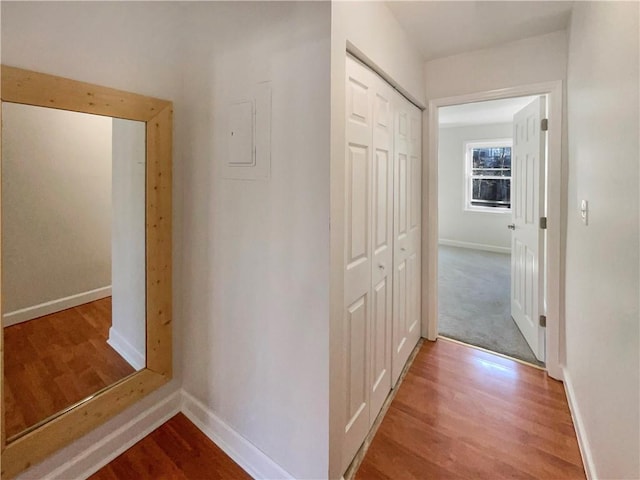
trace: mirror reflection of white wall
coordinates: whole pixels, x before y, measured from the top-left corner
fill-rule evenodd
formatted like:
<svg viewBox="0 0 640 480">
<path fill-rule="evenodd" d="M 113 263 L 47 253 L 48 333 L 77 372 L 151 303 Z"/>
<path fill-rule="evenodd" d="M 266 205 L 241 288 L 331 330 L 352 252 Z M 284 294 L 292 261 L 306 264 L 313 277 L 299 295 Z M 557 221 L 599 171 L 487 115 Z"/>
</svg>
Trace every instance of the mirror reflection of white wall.
<svg viewBox="0 0 640 480">
<path fill-rule="evenodd" d="M 64 380 L 78 388 L 72 404 L 106 386 L 86 379 L 92 376 L 109 384 L 145 366 L 145 123 L 5 102 L 2 107 L 2 318 L 5 331 L 5 377 L 12 375 L 13 363 L 35 371 L 38 360 L 67 376 L 83 376 Z M 53 398 L 61 380 L 53 376 L 34 380 L 22 390 L 43 398 Z M 24 429 L 57 412 L 53 407 L 33 414 L 8 425 L 8 436 L 19 433 L 19 424 Z M 77 322 L 80 315 L 86 323 L 74 323 L 70 333 L 61 333 L 43 322 L 44 317 L 51 320 L 55 314 L 56 322 Z M 29 403 L 16 386 L 11 392 L 10 404 L 19 405 Z M 30 357 L 16 344 L 31 343 L 35 366 L 29 367 Z M 88 364 L 86 368 L 64 370 L 74 362 Z M 20 351 L 24 357 L 18 360 L 6 357 Z M 11 328 L 23 328 L 22 333 L 8 334 Z M 49 340 L 45 343 L 32 341 L 36 337 Z M 67 309 L 83 309 L 81 315 Z M 48 351 L 47 343 L 58 344 Z M 97 390 L 88 390 L 93 382 Z M 72 347 L 82 345 L 77 353 Z M 60 406 L 58 400 L 49 403 Z"/>
<path fill-rule="evenodd" d="M 113 119 L 112 170 L 113 177 L 112 188 L 113 195 L 112 242 L 112 326 L 109 333 L 109 344 L 137 370 L 145 367 L 145 340 L 146 336 L 145 321 L 145 219 L 145 123 L 119 119 Z"/>
<path fill-rule="evenodd" d="M 111 292 L 111 246 L 112 118 L 3 102 L 2 223 L 2 299 L 5 326 L 34 318 L 81 303 L 109 296 Z"/>
</svg>

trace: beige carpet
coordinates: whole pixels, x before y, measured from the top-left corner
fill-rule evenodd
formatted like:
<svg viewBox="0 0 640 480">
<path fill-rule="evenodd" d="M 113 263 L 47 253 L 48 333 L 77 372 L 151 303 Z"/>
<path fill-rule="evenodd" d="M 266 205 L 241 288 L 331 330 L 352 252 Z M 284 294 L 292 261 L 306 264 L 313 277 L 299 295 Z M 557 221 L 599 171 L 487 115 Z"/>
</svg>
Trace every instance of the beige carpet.
<svg viewBox="0 0 640 480">
<path fill-rule="evenodd" d="M 510 314 L 510 255 L 441 245 L 439 249 L 439 281 L 438 286 L 439 334 L 450 338 L 539 365 L 544 365 L 536 359 Z"/>
</svg>

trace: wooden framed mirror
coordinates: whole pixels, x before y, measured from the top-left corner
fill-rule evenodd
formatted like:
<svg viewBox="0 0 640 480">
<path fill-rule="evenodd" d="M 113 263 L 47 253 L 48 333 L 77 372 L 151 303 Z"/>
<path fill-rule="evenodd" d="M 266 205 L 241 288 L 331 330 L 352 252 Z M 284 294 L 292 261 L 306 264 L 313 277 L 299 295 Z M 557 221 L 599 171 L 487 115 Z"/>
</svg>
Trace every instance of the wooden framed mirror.
<svg viewBox="0 0 640 480">
<path fill-rule="evenodd" d="M 140 162 L 141 179 L 140 198 L 144 198 L 144 205 L 140 206 L 141 268 L 145 271 L 139 273 L 144 299 L 139 299 L 142 319 L 142 357 L 137 368 L 126 370 L 114 381 L 67 405 L 63 405 L 48 416 L 23 423 L 20 431 L 7 430 L 5 401 L 9 394 L 5 384 L 5 366 L 23 368 L 17 360 L 13 366 L 5 357 L 9 349 L 4 340 L 5 328 L 0 336 L 0 396 L 2 400 L 1 471 L 2 478 L 11 478 L 93 429 L 170 380 L 172 373 L 172 312 L 171 227 L 172 102 L 162 100 L 68 79 L 3 65 L 0 96 L 3 104 L 42 108 L 105 117 L 124 121 L 143 122 L 138 126 L 144 139 L 139 150 L 143 158 Z M 28 349 L 40 350 L 36 344 L 20 344 L 15 352 L 23 352 Z M 21 142 L 31 149 L 34 137 L 27 137 Z M 41 343 L 53 336 L 48 330 L 40 335 Z M 111 322 L 111 298 L 105 300 Z M 24 316 L 25 309 L 17 309 L 14 317 Z M 42 191 L 41 184 L 31 186 L 33 191 Z M 17 181 L 2 183 L 13 189 Z M 28 187 L 29 177 L 19 179 Z M 11 243 L 2 237 L 3 248 Z M 29 202 L 22 202 L 21 208 L 29 208 Z M 41 322 L 35 317 L 25 323 Z M 2 298 L 3 319 L 7 318 Z M 3 140 L 1 158 L 5 156 Z M 65 385 L 57 385 L 58 389 L 64 390 Z M 3 127 L 9 122 L 3 117 Z M 67 320 L 55 320 L 64 325 Z"/>
</svg>

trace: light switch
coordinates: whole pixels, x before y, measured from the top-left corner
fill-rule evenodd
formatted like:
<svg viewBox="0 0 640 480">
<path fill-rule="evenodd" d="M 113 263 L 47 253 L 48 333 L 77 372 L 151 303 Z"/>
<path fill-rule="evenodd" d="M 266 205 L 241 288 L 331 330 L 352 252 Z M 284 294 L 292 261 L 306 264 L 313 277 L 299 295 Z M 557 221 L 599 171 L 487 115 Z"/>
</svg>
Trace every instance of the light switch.
<svg viewBox="0 0 640 480">
<path fill-rule="evenodd" d="M 588 201 L 586 200 L 582 200 L 580 206 L 580 214 L 582 222 L 586 225 L 588 225 Z"/>
<path fill-rule="evenodd" d="M 251 166 L 255 165 L 254 146 L 254 107 L 253 102 L 246 101 L 230 105 L 229 107 L 228 136 L 229 153 L 228 163 L 234 166 Z"/>
</svg>

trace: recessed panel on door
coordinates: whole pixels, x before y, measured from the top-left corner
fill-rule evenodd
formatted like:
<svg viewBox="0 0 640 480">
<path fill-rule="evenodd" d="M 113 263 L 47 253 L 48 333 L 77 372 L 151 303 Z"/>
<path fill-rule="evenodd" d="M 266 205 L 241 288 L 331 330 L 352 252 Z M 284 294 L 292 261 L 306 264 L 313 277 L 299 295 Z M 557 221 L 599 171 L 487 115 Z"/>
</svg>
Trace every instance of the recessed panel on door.
<svg viewBox="0 0 640 480">
<path fill-rule="evenodd" d="M 394 296 L 397 302 L 397 311 L 394 317 L 394 329 L 397 333 L 398 343 L 394 346 L 397 352 L 401 351 L 406 342 L 406 335 L 408 330 L 407 313 L 407 268 L 406 261 L 404 261 L 397 267 L 397 274 L 394 280 Z"/>
<path fill-rule="evenodd" d="M 411 204 L 409 209 L 410 217 L 410 230 L 414 231 L 419 227 L 421 206 L 421 171 L 419 159 L 417 155 L 410 155 L 410 175 L 411 189 L 410 187 Z"/>
<path fill-rule="evenodd" d="M 420 274 L 420 268 L 417 254 L 414 252 L 407 257 L 407 273 L 406 273 L 408 289 L 407 296 L 407 331 L 409 335 L 420 329 L 419 314 L 419 296 Z"/>
<path fill-rule="evenodd" d="M 368 87 L 354 78 L 349 78 L 347 93 L 348 119 L 368 126 L 370 124 L 369 115 L 369 100 Z"/>
<path fill-rule="evenodd" d="M 407 137 L 408 133 L 408 116 L 406 112 L 403 112 L 399 113 L 399 120 L 398 133 L 400 137 L 405 138 Z"/>
<path fill-rule="evenodd" d="M 387 372 L 387 356 L 389 344 L 387 332 L 388 321 L 391 322 L 389 301 L 390 299 L 390 287 L 386 276 L 379 284 L 374 287 L 373 294 L 373 302 L 372 323 L 373 331 L 372 354 L 373 383 L 372 390 L 374 393 Z"/>
<path fill-rule="evenodd" d="M 392 122 L 391 119 L 390 103 L 389 99 L 377 92 L 376 97 L 376 125 L 380 127 L 386 128 L 390 127 Z"/>
<path fill-rule="evenodd" d="M 347 349 L 346 361 L 348 382 L 347 397 L 347 414 L 348 422 L 347 430 L 356 422 L 366 403 L 366 397 L 367 381 L 366 377 L 367 351 L 365 340 L 368 320 L 367 299 L 365 295 L 352 304 L 347 310 L 345 321 L 345 337 Z"/>
<path fill-rule="evenodd" d="M 530 225 L 535 224 L 535 214 L 538 209 L 537 209 L 535 204 L 537 195 L 535 191 L 536 185 L 536 177 L 538 169 L 536 154 L 526 156 L 526 168 L 525 180 L 526 185 L 524 197 L 525 201 L 524 210 L 525 208 L 525 222 Z"/>
<path fill-rule="evenodd" d="M 347 269 L 367 258 L 368 254 L 369 219 L 368 192 L 368 176 L 369 170 L 368 147 L 350 144 L 347 162 L 347 223 L 347 239 L 348 253 Z"/>
<path fill-rule="evenodd" d="M 391 206 L 389 203 L 389 192 L 392 187 L 391 178 L 391 166 L 389 156 L 389 152 L 384 150 L 377 150 L 375 155 L 373 203 L 374 213 L 374 230 L 375 234 L 374 241 L 374 252 L 378 253 L 385 248 L 389 248 L 391 239 L 390 234 L 389 210 Z"/>
<path fill-rule="evenodd" d="M 407 154 L 402 153 L 398 155 L 398 190 L 396 199 L 398 203 L 398 230 L 399 236 L 403 236 L 407 234 L 408 224 L 408 182 L 409 184 L 408 175 L 408 165 Z"/>
</svg>

